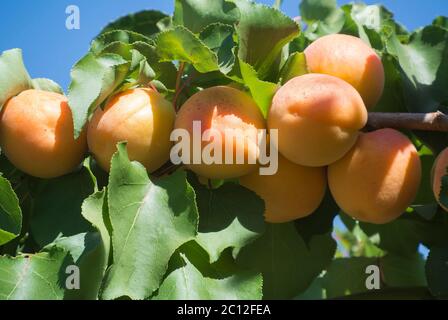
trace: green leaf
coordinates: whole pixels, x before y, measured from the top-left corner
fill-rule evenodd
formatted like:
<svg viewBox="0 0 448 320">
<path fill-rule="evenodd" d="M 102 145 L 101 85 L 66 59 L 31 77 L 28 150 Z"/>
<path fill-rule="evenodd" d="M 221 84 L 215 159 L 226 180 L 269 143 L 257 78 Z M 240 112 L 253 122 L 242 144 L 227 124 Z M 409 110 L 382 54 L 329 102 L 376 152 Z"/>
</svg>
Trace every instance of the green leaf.
<svg viewBox="0 0 448 320">
<path fill-rule="evenodd" d="M 199 38 L 186 28 L 178 26 L 173 29 L 168 30 L 160 33 L 155 40 L 157 52 L 162 62 L 178 61 L 185 62 L 192 64 L 196 70 L 202 73 L 205 73 L 219 70 L 218 59 L 215 53 L 204 44 Z"/>
<path fill-rule="evenodd" d="M 412 34 L 408 43 L 402 44 L 396 36 L 391 36 L 387 44 L 388 51 L 397 57 L 402 70 L 402 74 L 405 98 L 407 109 L 411 112 L 431 112 L 436 111 L 440 108 L 442 104 L 448 102 L 448 92 L 446 89 L 446 83 L 448 83 L 448 31 L 436 26 L 428 26 Z"/>
<path fill-rule="evenodd" d="M 159 288 L 158 293 L 154 298 L 156 300 L 260 300 L 262 297 L 262 275 L 251 272 L 241 272 L 223 279 L 215 279 L 204 277 L 200 272 L 188 259 L 184 254 L 179 257 L 183 260 L 184 265 L 170 273 Z"/>
<path fill-rule="evenodd" d="M 428 258 L 426 265 L 426 274 L 430 291 L 435 296 L 439 298 L 448 298 L 448 247 L 433 247 L 430 252 Z"/>
<path fill-rule="evenodd" d="M 210 24 L 219 23 L 233 25 L 239 20 L 240 16 L 239 11 L 235 4 L 230 1 L 224 0 L 216 0 L 212 1 L 206 0 L 175 0 L 175 8 L 173 21 L 175 25 L 180 25 L 185 27 L 194 33 L 199 33 Z"/>
<path fill-rule="evenodd" d="M 395 21 L 392 13 L 383 6 L 381 5 L 368 5 L 361 3 L 356 3 L 354 4 L 346 5 L 342 7 L 346 16 L 346 22 L 342 31 L 342 32 L 354 35 L 359 37 L 376 49 L 380 50 L 384 50 L 384 43 L 388 34 L 393 32 L 399 35 L 404 35 L 408 33 L 406 29 Z M 347 26 L 351 24 L 353 26 Z"/>
<path fill-rule="evenodd" d="M 199 38 L 203 41 L 205 45 L 213 51 L 216 55 L 218 59 L 219 68 L 223 74 L 227 74 L 233 69 L 235 62 L 235 50 L 236 44 L 233 39 L 234 28 L 232 26 L 216 23 L 208 26 L 199 34 Z"/>
<path fill-rule="evenodd" d="M 0 109 L 5 104 L 7 100 L 25 90 L 32 88 L 32 81 L 23 63 L 22 50 L 20 49 L 12 49 L 3 52 L 0 56 Z"/>
<path fill-rule="evenodd" d="M 308 38 L 314 40 L 322 36 L 340 32 L 345 22 L 345 18 L 344 11 L 340 8 L 338 8 L 336 0 L 301 0 L 300 7 L 301 17 L 308 26 L 305 32 Z"/>
<path fill-rule="evenodd" d="M 216 279 L 223 279 L 243 271 L 236 263 L 232 253 L 232 249 L 229 248 L 222 252 L 218 260 L 211 262 L 210 256 L 206 250 L 195 240 L 191 240 L 178 248 L 171 258 L 169 263 L 168 270 L 166 275 L 185 265 L 184 261 L 182 260 L 181 255 L 185 255 L 187 258 L 204 277 Z"/>
<path fill-rule="evenodd" d="M 429 221 L 421 217 L 415 212 L 406 212 L 398 219 L 390 223 L 382 225 L 377 225 L 365 223 L 359 223 L 359 225 L 368 236 L 379 235 L 379 241 L 378 246 L 382 249 L 392 253 L 406 257 L 410 257 L 414 256 L 418 249 L 419 244 L 422 243 L 429 247 L 439 244 L 448 244 L 448 225 L 444 220 L 443 211 L 433 219 Z"/>
<path fill-rule="evenodd" d="M 88 222 L 81 216 L 81 207 L 84 200 L 94 192 L 95 184 L 90 174 L 86 168 L 82 168 L 80 171 L 58 178 L 47 180 L 34 180 L 36 185 L 32 187 L 31 194 L 33 201 L 32 211 L 31 229 L 32 236 L 38 245 L 42 247 L 52 242 L 59 237 L 68 237 L 73 235 L 91 230 Z"/>
<path fill-rule="evenodd" d="M 95 193 L 87 198 L 82 205 L 82 216 L 88 221 L 97 229 L 101 236 L 103 250 L 106 264 L 104 267 L 105 268 L 109 259 L 109 255 L 111 243 L 111 239 L 110 235 L 112 231 L 110 223 L 108 211 L 107 196 L 107 192 L 105 189 Z"/>
<path fill-rule="evenodd" d="M 448 17 L 444 16 L 439 16 L 433 21 L 433 25 L 443 28 L 448 30 Z"/>
<path fill-rule="evenodd" d="M 238 7 L 241 13 L 241 17 L 239 22 L 236 27 L 239 41 L 239 50 L 238 55 L 241 60 L 251 65 L 258 73 L 260 79 L 266 79 L 273 65 L 279 57 L 284 46 L 290 42 L 300 34 L 300 29 L 297 23 L 293 20 L 274 8 L 244 0 L 232 0 Z"/>
<path fill-rule="evenodd" d="M 42 78 L 37 78 L 32 80 L 32 85 L 34 89 L 58 93 L 60 94 L 64 94 L 63 89 L 57 83 L 50 79 Z"/>
<path fill-rule="evenodd" d="M 262 113 L 265 118 L 267 117 L 273 98 L 276 92 L 279 87 L 277 84 L 265 81 L 260 80 L 257 73 L 253 67 L 241 60 L 239 62 L 241 74 L 244 84 L 248 87 L 253 98 L 256 103 L 260 109 Z"/>
<path fill-rule="evenodd" d="M 305 291 L 316 277 L 322 272 L 331 261 L 335 253 L 336 245 L 330 234 L 314 236 L 307 245 L 297 231 L 293 223 L 277 224 L 268 225 L 267 230 L 263 236 L 241 250 L 237 260 L 242 266 L 250 268 L 256 271 L 261 271 L 263 275 L 263 290 L 265 299 L 290 299 Z"/>
<path fill-rule="evenodd" d="M 133 44 L 133 48 L 143 55 L 151 68 L 155 71 L 155 75 L 154 80 L 160 81 L 166 88 L 174 90 L 175 88 L 177 76 L 177 70 L 175 66 L 172 62 L 160 62 L 158 57 L 156 48 L 153 46 L 143 42 L 139 41 L 134 43 Z"/>
<path fill-rule="evenodd" d="M 115 30 L 127 30 L 131 31 L 150 37 L 161 31 L 158 24 L 162 20 L 168 17 L 167 15 L 159 11 L 153 10 L 145 10 L 136 13 L 127 15 L 116 20 L 107 25 L 100 33 L 103 34 Z"/>
<path fill-rule="evenodd" d="M 112 44 L 120 43 L 127 44 L 133 44 L 137 42 L 152 43 L 153 41 L 141 34 L 130 31 L 120 30 L 114 30 L 100 35 L 95 39 L 91 43 L 90 51 L 96 54 L 96 55 L 100 55 L 106 48 Z"/>
<path fill-rule="evenodd" d="M 65 271 L 67 266 L 72 264 L 72 260 L 67 251 L 59 248 L 55 248 L 47 252 L 40 253 L 33 255 L 21 255 L 17 257 L 0 256 L 0 295 L 0 299 L 5 300 L 62 300 L 64 296 L 66 275 Z"/>
<path fill-rule="evenodd" d="M 19 205 L 19 200 L 12 187 L 10 183 L 7 179 L 0 175 L 0 246 L 4 245 L 17 237 L 21 233 L 22 225 L 22 212 Z"/>
<path fill-rule="evenodd" d="M 197 210 L 194 198 L 194 191 L 187 182 L 185 173 L 179 171 L 170 176 L 154 181 L 150 180 L 144 167 L 136 162 L 131 162 L 128 158 L 125 144 L 119 144 L 117 153 L 113 156 L 110 176 L 108 197 L 109 213 L 112 230 L 113 264 L 108 270 L 101 298 L 108 299 L 113 299 L 125 296 L 135 299 L 143 299 L 149 297 L 158 288 L 167 268 L 170 257 L 179 246 L 195 237 L 197 230 Z"/>
<path fill-rule="evenodd" d="M 282 69 L 280 75 L 281 83 L 283 84 L 287 82 L 293 78 L 309 73 L 306 60 L 306 55 L 302 52 L 295 52 L 290 55 Z"/>
<path fill-rule="evenodd" d="M 44 252 L 50 252 L 54 248 L 60 248 L 69 253 L 73 262 L 71 265 L 75 265 L 79 268 L 80 282 L 80 289 L 67 289 L 64 295 L 64 300 L 93 300 L 97 299 L 107 262 L 105 258 L 100 234 L 96 232 L 90 232 L 88 233 L 82 233 L 66 238 L 61 238 L 44 248 Z"/>
<path fill-rule="evenodd" d="M 124 80 L 129 68 L 129 62 L 118 55 L 114 54 L 107 54 L 96 56 L 92 53 L 89 53 L 76 63 L 71 72 L 72 81 L 69 87 L 69 91 L 68 98 L 74 121 L 75 138 L 79 137 L 89 117 L 93 112 L 97 106 L 101 104 Z"/>
<path fill-rule="evenodd" d="M 216 189 L 209 189 L 198 182 L 196 178 L 192 176 L 190 180 L 196 192 L 196 199 L 200 216 L 199 225 L 199 233 L 196 240 L 209 254 L 212 263 L 218 260 L 222 252 L 228 248 L 232 248 L 234 258 L 242 248 L 259 237 L 265 231 L 264 215 L 264 203 L 256 194 L 237 184 L 233 183 L 227 183 Z"/>
</svg>

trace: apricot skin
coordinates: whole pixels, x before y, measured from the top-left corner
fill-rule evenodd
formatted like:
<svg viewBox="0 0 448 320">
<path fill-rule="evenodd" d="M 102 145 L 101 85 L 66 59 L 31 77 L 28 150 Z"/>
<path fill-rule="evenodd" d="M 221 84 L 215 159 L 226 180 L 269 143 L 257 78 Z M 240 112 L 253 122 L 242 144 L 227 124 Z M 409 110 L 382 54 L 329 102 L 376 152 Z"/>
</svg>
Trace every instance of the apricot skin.
<svg viewBox="0 0 448 320">
<path fill-rule="evenodd" d="M 175 112 L 171 103 L 165 99 L 162 95 L 151 89 L 138 88 L 127 90 L 118 94 L 109 101 L 103 110 L 99 107 L 95 112 L 89 124 L 87 137 L 89 148 L 102 170 L 109 171 L 112 156 L 117 150 L 116 145 L 120 142 L 127 142 L 128 153 L 130 160 L 139 162 L 144 165 L 149 172 L 155 171 L 168 161 L 171 147 L 170 134 L 173 128 L 175 116 Z"/>
<path fill-rule="evenodd" d="M 435 197 L 437 201 L 444 210 L 448 212 L 448 209 L 440 203 L 439 196 L 441 191 L 442 179 L 447 174 L 448 164 L 448 147 L 439 154 L 434 163 L 432 174 L 432 189 Z"/>
<path fill-rule="evenodd" d="M 224 158 L 225 151 L 224 148 L 227 135 L 225 129 L 241 129 L 243 134 L 237 136 L 245 143 L 234 143 L 233 150 L 233 164 L 225 164 L 224 159 L 222 164 L 215 163 L 209 164 L 204 163 L 196 164 L 185 164 L 185 166 L 203 178 L 216 179 L 223 179 L 236 178 L 248 174 L 257 169 L 258 165 L 248 163 L 249 155 L 254 149 L 257 154 L 254 155 L 256 161 L 258 157 L 258 149 L 256 146 L 256 140 L 257 130 L 266 128 L 264 119 L 259 108 L 250 96 L 239 90 L 230 87 L 222 86 L 216 86 L 204 90 L 197 93 L 187 100 L 178 113 L 175 124 L 175 129 L 184 129 L 188 131 L 190 135 L 190 141 L 193 141 L 193 121 L 201 121 L 201 134 L 207 130 L 212 129 L 220 135 L 222 144 L 222 154 Z M 244 155 L 244 164 L 236 164 L 235 160 L 235 156 L 239 151 Z M 206 141 L 202 143 L 202 149 L 211 142 Z M 249 145 L 255 146 L 255 148 L 249 148 Z"/>
<path fill-rule="evenodd" d="M 240 184 L 253 191 L 265 201 L 265 221 L 272 223 L 283 223 L 306 217 L 311 214 L 318 208 L 324 197 L 327 183 L 326 178 L 325 168 L 315 168 L 298 165 L 291 162 L 279 154 L 278 170 L 276 174 L 272 175 L 260 175 L 258 171 L 240 178 Z"/>
<path fill-rule="evenodd" d="M 306 166 L 316 167 L 329 165 L 344 156 L 356 142 L 360 129 L 364 127 L 367 121 L 367 111 L 359 94 L 354 88 L 344 81 L 333 76 L 318 74 L 308 74 L 292 79 L 285 84 L 274 96 L 268 118 L 268 130 L 278 129 L 278 144 L 275 145 L 282 155 L 294 163 Z"/>
<path fill-rule="evenodd" d="M 394 220 L 400 216 L 414 200 L 420 184 L 421 176 L 421 165 L 419 156 L 416 149 L 410 140 L 398 131 L 391 129 L 382 129 L 368 133 L 363 133 L 355 146 L 344 158 L 329 166 L 328 173 L 329 186 L 334 199 L 343 211 L 357 220 L 377 224 L 384 224 Z"/>
<path fill-rule="evenodd" d="M 74 131 L 72 115 L 66 97 L 60 94 L 38 90 L 26 90 L 9 100 L 2 109 L 0 123 L 0 142 L 2 150 L 6 156 L 17 168 L 30 175 L 40 178 L 55 178 L 72 172 L 82 161 L 87 151 L 86 135 L 84 131 L 76 141 L 74 137 Z"/>
<path fill-rule="evenodd" d="M 306 48 L 305 53 L 309 71 L 313 73 L 319 73 L 332 75 L 340 78 L 351 84 L 361 95 L 368 109 L 373 108 L 377 103 L 381 97 L 383 92 L 385 79 L 384 70 L 381 59 L 374 50 L 360 39 L 354 36 L 339 34 L 332 34 L 318 39 Z"/>
</svg>

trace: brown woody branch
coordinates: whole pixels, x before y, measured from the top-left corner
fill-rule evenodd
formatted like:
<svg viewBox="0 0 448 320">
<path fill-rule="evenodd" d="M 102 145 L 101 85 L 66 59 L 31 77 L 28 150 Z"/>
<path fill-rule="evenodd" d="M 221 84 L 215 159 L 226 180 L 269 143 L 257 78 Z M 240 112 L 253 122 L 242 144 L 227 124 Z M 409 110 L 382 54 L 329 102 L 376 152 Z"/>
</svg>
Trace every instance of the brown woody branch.
<svg viewBox="0 0 448 320">
<path fill-rule="evenodd" d="M 370 112 L 366 128 L 373 128 L 377 129 L 384 128 L 390 128 L 403 129 L 427 131 L 431 131 L 448 132 L 448 116 L 441 112 L 425 113 L 392 113 Z"/>
</svg>

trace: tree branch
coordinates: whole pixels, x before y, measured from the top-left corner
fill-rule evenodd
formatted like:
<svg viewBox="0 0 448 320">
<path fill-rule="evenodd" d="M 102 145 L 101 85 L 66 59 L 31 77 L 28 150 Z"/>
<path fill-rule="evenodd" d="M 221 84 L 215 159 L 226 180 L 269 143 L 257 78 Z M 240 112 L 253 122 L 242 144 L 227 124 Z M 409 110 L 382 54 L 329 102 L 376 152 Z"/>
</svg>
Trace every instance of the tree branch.
<svg viewBox="0 0 448 320">
<path fill-rule="evenodd" d="M 373 112 L 369 113 L 369 119 L 366 127 L 378 129 L 383 128 L 390 128 L 403 129 L 427 131 L 431 131 L 448 132 L 448 116 L 443 113 L 438 111 L 439 112 L 427 113 L 389 113 Z"/>
</svg>

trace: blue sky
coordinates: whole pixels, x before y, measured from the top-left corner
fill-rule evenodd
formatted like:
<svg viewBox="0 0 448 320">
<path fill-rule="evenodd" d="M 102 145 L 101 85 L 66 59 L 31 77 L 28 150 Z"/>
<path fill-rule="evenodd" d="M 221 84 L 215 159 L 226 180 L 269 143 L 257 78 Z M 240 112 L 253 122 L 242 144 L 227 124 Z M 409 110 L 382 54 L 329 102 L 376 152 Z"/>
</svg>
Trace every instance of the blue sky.
<svg viewBox="0 0 448 320">
<path fill-rule="evenodd" d="M 70 80 L 69 72 L 72 66 L 77 60 L 85 54 L 93 37 L 110 21 L 120 16 L 145 9 L 156 9 L 172 14 L 174 0 L 41 0 L 37 1 L 17 0 L 2 0 L 0 6 L 0 29 L 2 33 L 0 40 L 0 51 L 15 48 L 23 48 L 25 63 L 32 76 L 50 78 L 61 84 L 66 89 Z M 443 15 L 448 16 L 448 0 L 366 0 L 368 4 L 381 3 L 395 13 L 397 19 L 411 30 L 430 23 L 436 16 Z M 67 6 L 72 4 L 77 5 L 81 12 L 81 29 L 68 31 L 65 27 L 66 14 L 65 10 Z M 291 16 L 298 16 L 299 0 L 285 0 L 282 10 Z M 275 0 L 258 0 L 262 3 L 271 5 Z M 339 5 L 351 2 L 347 0 L 338 0 Z"/>
</svg>

